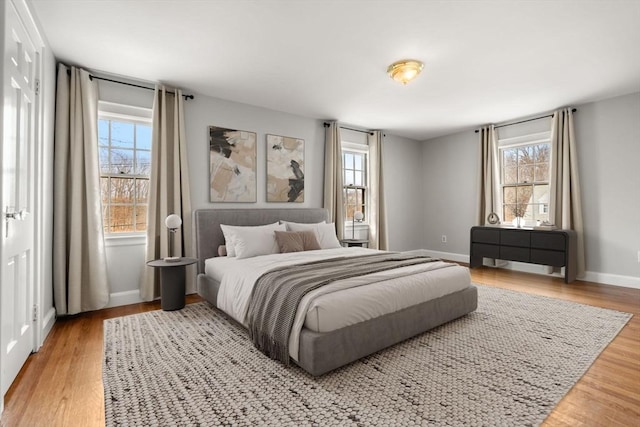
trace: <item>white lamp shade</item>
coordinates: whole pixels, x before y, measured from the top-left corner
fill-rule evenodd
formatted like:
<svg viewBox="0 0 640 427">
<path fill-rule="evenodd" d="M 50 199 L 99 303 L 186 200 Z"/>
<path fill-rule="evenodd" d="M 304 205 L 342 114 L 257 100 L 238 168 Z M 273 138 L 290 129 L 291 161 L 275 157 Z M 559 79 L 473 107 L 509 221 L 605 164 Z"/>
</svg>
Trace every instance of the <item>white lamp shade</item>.
<svg viewBox="0 0 640 427">
<path fill-rule="evenodd" d="M 166 218 L 165 223 L 168 229 L 174 230 L 180 228 L 182 221 L 180 217 L 179 216 L 175 214 L 171 214 Z"/>
<path fill-rule="evenodd" d="M 358 221 L 362 221 L 364 216 L 362 212 L 358 211 L 354 213 L 354 220 L 360 222 Z"/>
</svg>

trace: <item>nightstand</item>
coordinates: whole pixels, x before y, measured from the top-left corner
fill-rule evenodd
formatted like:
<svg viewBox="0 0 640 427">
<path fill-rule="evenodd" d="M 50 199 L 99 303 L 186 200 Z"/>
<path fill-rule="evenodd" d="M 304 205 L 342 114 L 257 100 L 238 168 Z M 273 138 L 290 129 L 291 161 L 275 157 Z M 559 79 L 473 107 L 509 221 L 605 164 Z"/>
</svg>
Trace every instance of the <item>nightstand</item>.
<svg viewBox="0 0 640 427">
<path fill-rule="evenodd" d="M 147 262 L 148 266 L 160 269 L 161 295 L 161 309 L 167 311 L 178 310 L 184 308 L 185 304 L 185 294 L 186 266 L 198 262 L 195 258 L 182 257 L 179 261 L 170 262 L 159 259 Z"/>
<path fill-rule="evenodd" d="M 339 241 L 343 246 L 350 247 L 368 247 L 369 240 L 365 239 L 343 239 Z"/>
</svg>

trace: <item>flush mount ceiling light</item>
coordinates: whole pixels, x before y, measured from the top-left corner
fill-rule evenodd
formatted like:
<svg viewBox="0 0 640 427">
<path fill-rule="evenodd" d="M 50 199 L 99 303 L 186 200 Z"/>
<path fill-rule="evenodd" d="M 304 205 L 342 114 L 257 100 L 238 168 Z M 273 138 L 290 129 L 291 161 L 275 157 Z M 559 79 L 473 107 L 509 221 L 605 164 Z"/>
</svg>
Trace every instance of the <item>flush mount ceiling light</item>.
<svg viewBox="0 0 640 427">
<path fill-rule="evenodd" d="M 388 67 L 387 72 L 392 79 L 403 84 L 407 84 L 407 83 L 415 78 L 422 70 L 424 66 L 422 62 L 415 60 L 411 60 L 407 59 L 394 62 Z"/>
</svg>

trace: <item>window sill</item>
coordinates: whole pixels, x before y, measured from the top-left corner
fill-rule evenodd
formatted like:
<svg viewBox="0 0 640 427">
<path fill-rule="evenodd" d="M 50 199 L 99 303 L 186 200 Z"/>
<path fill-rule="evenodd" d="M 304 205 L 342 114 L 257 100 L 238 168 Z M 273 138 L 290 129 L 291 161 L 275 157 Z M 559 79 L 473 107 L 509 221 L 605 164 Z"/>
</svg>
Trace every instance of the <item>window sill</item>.
<svg viewBox="0 0 640 427">
<path fill-rule="evenodd" d="M 146 234 L 126 234 L 124 235 L 105 235 L 104 242 L 105 240 L 105 247 L 130 246 L 137 246 L 146 245 Z"/>
</svg>

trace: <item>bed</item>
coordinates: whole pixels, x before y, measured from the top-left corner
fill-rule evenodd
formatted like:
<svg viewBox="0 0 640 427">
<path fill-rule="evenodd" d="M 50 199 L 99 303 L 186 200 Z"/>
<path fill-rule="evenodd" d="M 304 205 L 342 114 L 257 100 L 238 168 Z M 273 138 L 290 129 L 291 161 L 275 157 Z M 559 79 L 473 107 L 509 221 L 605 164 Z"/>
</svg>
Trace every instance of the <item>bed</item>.
<svg viewBox="0 0 640 427">
<path fill-rule="evenodd" d="M 298 312 L 295 322 L 299 329 L 290 340 L 291 360 L 311 375 L 318 376 L 474 311 L 477 306 L 477 289 L 471 285 L 468 270 L 464 267 L 450 264 L 445 266 L 435 263 L 428 266 L 410 266 L 401 271 L 419 268 L 420 272 L 394 275 L 387 271 L 379 273 L 370 285 L 319 295 L 313 303 L 306 299 L 305 311 Z M 247 270 L 257 276 L 283 260 L 289 254 L 265 255 L 249 259 L 236 260 L 229 257 L 218 257 L 218 248 L 226 242 L 220 225 L 251 226 L 270 224 L 280 221 L 313 224 L 328 220 L 326 209 L 307 208 L 303 209 L 198 209 L 193 212 L 193 240 L 198 263 L 197 290 L 199 295 L 243 325 L 243 318 L 226 303 L 231 280 L 245 280 L 237 272 Z M 415 288 L 416 279 L 423 284 L 420 288 L 425 295 L 420 302 L 398 302 L 400 309 L 370 308 L 386 299 L 383 292 L 389 293 L 389 283 L 405 286 L 405 281 Z M 338 257 L 367 255 L 376 251 L 360 248 L 345 248 L 290 254 L 296 262 L 306 262 L 324 257 Z M 358 298 L 366 303 L 364 319 L 358 309 Z M 349 306 L 349 313 L 342 317 L 335 314 Z M 370 292 L 363 296 L 359 292 Z M 318 313 L 324 313 L 321 319 Z"/>
</svg>

